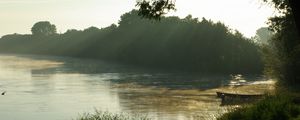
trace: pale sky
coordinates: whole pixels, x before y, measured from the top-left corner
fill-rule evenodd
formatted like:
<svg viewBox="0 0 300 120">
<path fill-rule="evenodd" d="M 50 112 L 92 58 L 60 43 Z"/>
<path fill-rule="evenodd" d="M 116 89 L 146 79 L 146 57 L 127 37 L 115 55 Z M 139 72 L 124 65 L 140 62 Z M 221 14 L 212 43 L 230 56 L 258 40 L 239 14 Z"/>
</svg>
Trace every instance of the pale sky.
<svg viewBox="0 0 300 120">
<path fill-rule="evenodd" d="M 30 30 L 33 24 L 39 21 L 50 21 L 51 23 L 56 25 L 58 32 L 64 33 L 68 29 L 77 29 L 82 30 L 91 26 L 95 26 L 100 28 L 108 26 L 113 23 L 117 23 L 121 15 L 135 8 L 135 4 L 136 0 L 0 0 L 0 36 L 7 34 L 17 33 L 24 34 L 31 34 Z M 266 5 L 262 4 L 261 0 L 176 0 L 176 5 L 177 11 L 170 14 L 178 16 L 182 18 L 190 14 L 194 17 L 198 17 L 201 21 L 202 17 L 215 21 L 220 21 L 232 29 L 236 29 L 248 37 L 254 36 L 257 29 L 261 27 L 266 26 L 266 22 L 269 17 L 275 15 L 274 9 Z"/>
</svg>

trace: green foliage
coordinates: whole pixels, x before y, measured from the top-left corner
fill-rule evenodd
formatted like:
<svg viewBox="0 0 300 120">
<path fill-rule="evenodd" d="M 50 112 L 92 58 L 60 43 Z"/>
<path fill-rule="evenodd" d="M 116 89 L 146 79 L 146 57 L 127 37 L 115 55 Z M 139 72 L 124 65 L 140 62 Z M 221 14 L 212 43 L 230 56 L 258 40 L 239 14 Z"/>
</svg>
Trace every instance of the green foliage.
<svg viewBox="0 0 300 120">
<path fill-rule="evenodd" d="M 273 5 L 280 13 L 285 14 L 292 14 L 292 9 L 290 3 L 290 1 L 288 0 L 264 0 L 262 1 L 267 2 Z"/>
<path fill-rule="evenodd" d="M 56 26 L 47 21 L 42 21 L 35 23 L 31 29 L 32 34 L 35 35 L 42 36 L 40 35 L 47 36 L 56 34 Z"/>
<path fill-rule="evenodd" d="M 289 87 L 298 87 L 300 80 L 300 53 L 299 49 L 300 43 L 300 39 L 293 14 L 293 12 L 288 0 L 269 0 L 273 4 L 275 8 L 277 8 L 282 15 L 273 17 L 269 19 L 269 27 L 275 34 L 273 38 L 269 42 L 269 47 L 268 45 L 269 50 L 267 50 L 266 55 L 266 59 L 269 60 L 274 59 L 271 61 L 266 61 L 266 71 L 273 71 L 273 76 L 278 79 L 280 84 Z"/>
<path fill-rule="evenodd" d="M 158 20 L 170 10 L 175 10 L 175 5 L 173 0 L 151 0 L 153 1 L 145 0 L 139 0 L 141 1 L 137 1 L 136 7 L 137 6 L 139 7 L 138 14 L 139 15 L 146 18 L 150 19 L 154 19 Z"/>
<path fill-rule="evenodd" d="M 0 51 L 7 53 L 23 53 L 36 54 L 57 55 L 79 57 L 93 58 L 119 62 L 141 66 L 186 71 L 191 72 L 200 72 L 232 74 L 239 73 L 260 73 L 262 70 L 262 64 L 260 56 L 259 47 L 252 40 L 245 38 L 242 34 L 237 31 L 233 33 L 223 24 L 219 22 L 215 23 L 204 18 L 200 21 L 190 15 L 185 18 L 181 19 L 177 17 L 164 17 L 159 21 L 155 21 L 147 19 L 143 19 L 138 16 L 138 11 L 134 11 L 122 15 L 118 25 L 112 25 L 108 27 L 99 29 L 94 27 L 91 27 L 82 31 L 70 30 L 63 34 L 43 37 L 37 37 L 29 35 L 25 35 L 17 39 L 4 38 L 0 40 Z"/>
<path fill-rule="evenodd" d="M 86 113 L 82 115 L 76 119 L 74 120 L 152 120 L 149 118 L 147 118 L 147 116 L 129 114 L 122 113 L 118 114 L 114 114 L 109 112 L 104 112 L 96 110 L 95 113 L 91 114 L 90 113 Z"/>
<path fill-rule="evenodd" d="M 269 96 L 267 97 L 263 100 L 253 105 L 241 107 L 234 110 L 221 116 L 218 120 L 299 120 L 300 118 L 300 106 L 295 104 L 290 97 L 281 95 L 276 95 L 278 96 Z"/>
</svg>

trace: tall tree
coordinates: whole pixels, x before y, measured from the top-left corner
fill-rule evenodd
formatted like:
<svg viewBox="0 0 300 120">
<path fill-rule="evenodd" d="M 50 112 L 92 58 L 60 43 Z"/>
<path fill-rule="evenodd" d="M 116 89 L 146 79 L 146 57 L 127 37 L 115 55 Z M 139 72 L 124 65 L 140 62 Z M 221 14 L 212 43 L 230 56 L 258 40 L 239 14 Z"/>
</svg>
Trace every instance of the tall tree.
<svg viewBox="0 0 300 120">
<path fill-rule="evenodd" d="M 270 40 L 274 33 L 267 28 L 269 27 L 263 27 L 259 28 L 256 32 L 256 34 L 254 38 L 258 43 L 263 44 L 267 44 L 269 40 Z"/>
<path fill-rule="evenodd" d="M 273 59 L 277 59 L 277 63 L 272 63 L 272 65 L 268 69 L 273 69 L 275 77 L 279 79 L 283 86 L 284 85 L 291 86 L 295 85 L 296 86 L 300 84 L 300 74 L 299 76 L 300 70 L 300 41 L 299 32 L 296 26 L 295 15 L 292 5 L 289 0 L 264 0 L 267 2 L 271 2 L 274 6 L 282 15 L 280 16 L 276 16 L 269 19 L 269 28 L 273 31 L 275 32 L 275 36 L 270 40 L 271 50 L 273 55 Z"/>
<path fill-rule="evenodd" d="M 56 32 L 56 26 L 47 21 L 42 21 L 35 23 L 31 29 L 32 34 L 34 35 L 38 35 L 41 36 L 39 35 L 47 36 L 56 34 L 57 30 Z"/>
</svg>

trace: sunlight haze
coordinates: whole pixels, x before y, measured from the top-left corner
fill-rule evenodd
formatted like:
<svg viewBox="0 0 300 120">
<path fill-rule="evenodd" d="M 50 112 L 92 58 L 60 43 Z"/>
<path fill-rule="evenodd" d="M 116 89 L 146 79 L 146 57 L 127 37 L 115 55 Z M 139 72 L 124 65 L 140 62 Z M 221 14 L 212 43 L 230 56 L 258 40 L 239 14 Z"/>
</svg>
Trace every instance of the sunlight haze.
<svg viewBox="0 0 300 120">
<path fill-rule="evenodd" d="M 234 120 L 248 120 L 258 118 L 254 120 L 300 120 L 300 73 L 300 42 L 299 25 L 297 20 L 299 4 L 292 0 L 0 0 L 0 120 L 109 120 Z"/>
<path fill-rule="evenodd" d="M 135 0 L 61 0 L 0 0 L 0 19 L 1 17 L 0 26 L 0 36 L 7 34 L 17 33 L 24 34 L 31 34 L 30 29 L 33 25 L 35 23 L 39 21 L 49 21 L 57 26 L 57 33 L 63 33 L 69 29 L 77 29 L 82 30 L 91 26 L 95 26 L 100 28 L 108 26 L 113 23 L 117 23 L 121 15 L 135 8 Z M 219 0 L 177 0 L 176 5 L 177 11 L 170 14 L 178 16 L 182 18 L 190 14 L 194 17 L 198 17 L 200 21 L 202 17 L 216 21 L 220 21 L 232 29 L 237 29 L 247 37 L 254 36 L 257 29 L 261 27 L 266 26 L 266 22 L 269 17 L 274 15 L 274 10 L 271 8 L 263 4 L 258 0 L 225 0 L 227 1 Z"/>
</svg>

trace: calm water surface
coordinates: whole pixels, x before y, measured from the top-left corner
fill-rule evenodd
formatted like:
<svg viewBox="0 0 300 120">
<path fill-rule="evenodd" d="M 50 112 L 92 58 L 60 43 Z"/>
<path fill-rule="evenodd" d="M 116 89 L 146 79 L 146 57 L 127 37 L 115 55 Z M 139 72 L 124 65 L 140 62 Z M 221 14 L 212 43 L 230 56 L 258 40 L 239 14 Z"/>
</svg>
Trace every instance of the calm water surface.
<svg viewBox="0 0 300 120">
<path fill-rule="evenodd" d="M 75 118 L 80 114 L 86 112 L 92 112 L 96 109 L 104 111 L 147 114 L 150 118 L 161 120 L 208 119 L 213 119 L 226 111 L 225 107 L 219 106 L 221 101 L 215 98 L 215 90 L 229 83 L 230 76 L 221 76 L 205 77 L 201 75 L 179 73 L 155 72 L 131 67 L 93 60 L 86 60 L 60 57 L 38 56 L 4 55 L 0 55 L 0 92 L 7 91 L 6 95 L 0 97 L 0 120 L 70 120 Z M 251 77 L 251 81 L 258 78 Z"/>
</svg>

